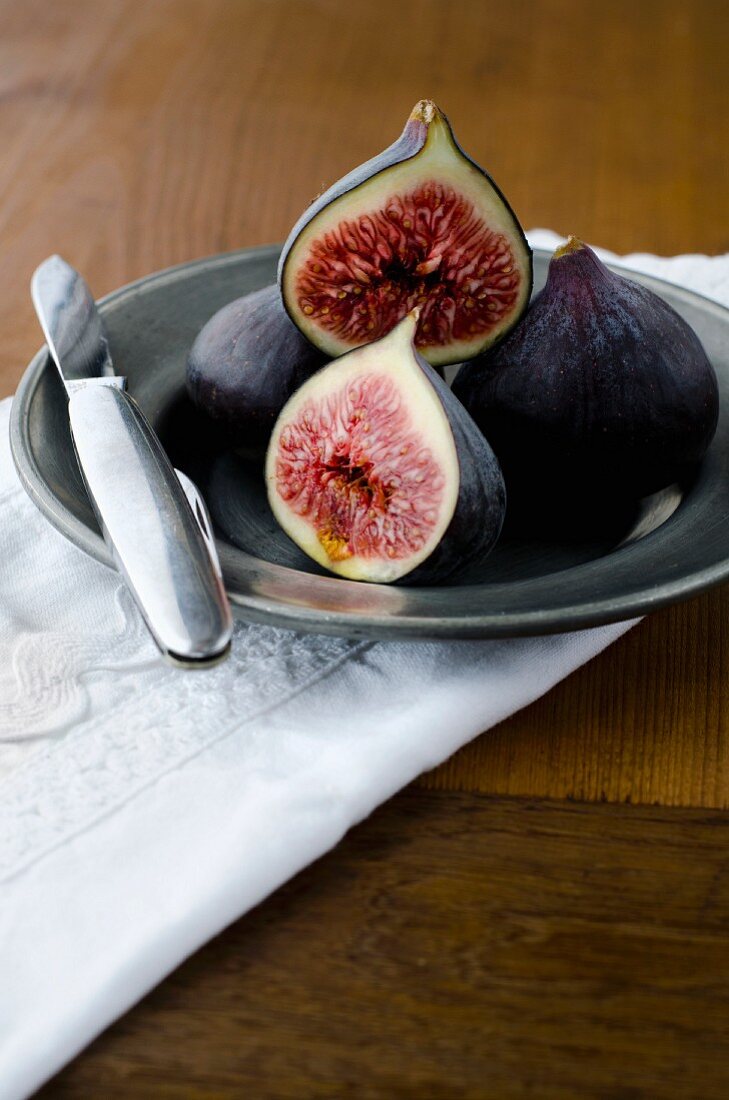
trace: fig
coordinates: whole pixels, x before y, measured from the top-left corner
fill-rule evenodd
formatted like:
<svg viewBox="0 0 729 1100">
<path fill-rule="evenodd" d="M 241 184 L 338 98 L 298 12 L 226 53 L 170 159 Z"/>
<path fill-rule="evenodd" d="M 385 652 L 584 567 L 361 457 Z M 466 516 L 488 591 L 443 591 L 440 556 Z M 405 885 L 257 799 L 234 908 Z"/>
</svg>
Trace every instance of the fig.
<svg viewBox="0 0 729 1100">
<path fill-rule="evenodd" d="M 579 492 L 636 498 L 645 496 L 683 478 L 704 455 L 713 436 L 718 418 L 718 388 L 715 372 L 696 334 L 674 309 L 652 291 L 608 269 L 591 249 L 573 237 L 551 259 L 546 284 L 517 328 L 496 349 L 462 366 L 453 382 L 453 390 L 486 435 L 499 458 L 512 500 L 533 496 L 553 500 Z"/>
<path fill-rule="evenodd" d="M 413 310 L 384 338 L 351 352 L 327 366 L 302 385 L 285 406 L 273 430 L 266 461 L 267 490 L 272 512 L 285 532 L 311 558 L 338 575 L 352 579 L 377 582 L 434 583 L 451 577 L 488 554 L 499 534 L 505 513 L 505 490 L 499 466 L 487 441 L 446 385 L 415 349 L 414 340 L 419 311 Z"/>
<path fill-rule="evenodd" d="M 291 321 L 283 306 L 278 286 L 274 284 L 235 300 L 221 309 L 207 322 L 198 335 L 189 354 L 187 369 L 187 389 L 192 402 L 221 428 L 228 443 L 250 454 L 263 454 L 277 416 L 293 392 L 326 361 L 326 357 L 306 340 Z"/>
<path fill-rule="evenodd" d="M 313 202 L 297 222 L 284 245 L 279 264 L 279 281 L 286 310 L 304 335 L 333 358 L 381 337 L 416 306 L 421 308 L 415 344 L 431 366 L 465 361 L 492 345 L 514 325 L 528 304 L 532 282 L 532 253 L 516 217 L 496 184 L 458 145 L 447 118 L 431 100 L 422 100 L 415 106 L 399 139 L 377 156 L 350 172 Z"/>
</svg>

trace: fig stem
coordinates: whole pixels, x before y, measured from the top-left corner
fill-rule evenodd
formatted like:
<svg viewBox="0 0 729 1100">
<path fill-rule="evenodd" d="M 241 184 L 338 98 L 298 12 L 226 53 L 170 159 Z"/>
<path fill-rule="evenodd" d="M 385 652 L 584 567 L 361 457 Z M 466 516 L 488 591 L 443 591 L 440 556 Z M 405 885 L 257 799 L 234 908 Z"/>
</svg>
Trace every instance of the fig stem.
<svg viewBox="0 0 729 1100">
<path fill-rule="evenodd" d="M 431 99 L 424 99 L 417 102 L 410 115 L 410 120 L 419 121 L 429 127 L 433 120 L 440 112 L 436 104 Z"/>
<path fill-rule="evenodd" d="M 570 235 L 565 243 L 557 248 L 554 253 L 554 259 L 558 259 L 566 255 L 572 254 L 586 247 L 584 243 L 574 235 Z"/>
</svg>

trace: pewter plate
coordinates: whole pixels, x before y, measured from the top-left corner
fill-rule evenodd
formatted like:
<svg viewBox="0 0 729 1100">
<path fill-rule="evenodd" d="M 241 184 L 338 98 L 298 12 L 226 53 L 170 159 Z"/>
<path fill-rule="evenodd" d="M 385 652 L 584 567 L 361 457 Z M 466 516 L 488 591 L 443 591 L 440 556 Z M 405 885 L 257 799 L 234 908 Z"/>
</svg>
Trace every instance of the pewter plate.
<svg viewBox="0 0 729 1100">
<path fill-rule="evenodd" d="M 189 405 L 184 390 L 186 355 L 199 329 L 216 310 L 233 299 L 274 280 L 278 249 L 267 247 L 213 257 L 160 272 L 110 294 L 101 302 L 116 372 L 127 376 L 129 389 L 155 427 L 174 463 L 195 478 L 205 494 L 217 528 L 219 554 L 234 612 L 239 618 L 321 633 L 380 638 L 483 638 L 559 632 L 630 618 L 698 593 L 729 578 L 729 311 L 693 293 L 636 273 L 631 276 L 664 297 L 697 331 L 718 373 L 722 400 L 718 433 L 695 479 L 634 504 L 587 500 L 562 516 L 510 515 L 498 547 L 484 564 L 458 577 L 458 583 L 439 587 L 380 586 L 348 581 L 328 575 L 300 552 L 277 527 L 267 506 L 260 468 L 226 452 Z M 64 389 L 44 347 L 26 369 L 11 410 L 11 447 L 23 485 L 48 520 L 72 542 L 99 561 L 111 564 L 79 476 L 69 433 Z M 535 289 L 544 285 L 549 253 L 535 252 Z"/>
</svg>

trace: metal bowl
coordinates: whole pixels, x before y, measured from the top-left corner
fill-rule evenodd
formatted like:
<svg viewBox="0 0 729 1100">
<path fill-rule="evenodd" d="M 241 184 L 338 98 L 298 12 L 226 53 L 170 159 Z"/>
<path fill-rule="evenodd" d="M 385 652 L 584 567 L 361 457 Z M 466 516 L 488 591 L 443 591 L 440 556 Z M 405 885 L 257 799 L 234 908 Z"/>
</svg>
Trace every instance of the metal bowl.
<svg viewBox="0 0 729 1100">
<path fill-rule="evenodd" d="M 185 358 L 198 330 L 223 304 L 273 281 L 279 249 L 268 247 L 212 257 L 151 275 L 109 295 L 101 302 L 116 372 L 127 376 L 129 389 L 155 427 L 175 464 L 196 479 L 206 497 L 216 525 L 219 554 L 235 616 L 314 632 L 378 638 L 483 638 L 559 632 L 630 618 L 699 593 L 729 577 L 729 311 L 689 291 L 637 273 L 628 273 L 669 302 L 696 330 L 717 371 L 721 393 L 721 413 L 716 437 L 694 480 L 636 503 L 583 502 L 551 529 L 540 517 L 510 519 L 498 546 L 486 562 L 444 587 L 373 586 L 329 576 L 291 544 L 274 522 L 266 502 L 261 469 L 218 447 L 185 397 Z M 44 347 L 23 375 L 11 411 L 11 447 L 23 486 L 49 521 L 81 550 L 110 565 L 78 471 L 69 432 L 64 390 Z M 535 289 L 544 284 L 550 253 L 535 251 Z"/>
</svg>

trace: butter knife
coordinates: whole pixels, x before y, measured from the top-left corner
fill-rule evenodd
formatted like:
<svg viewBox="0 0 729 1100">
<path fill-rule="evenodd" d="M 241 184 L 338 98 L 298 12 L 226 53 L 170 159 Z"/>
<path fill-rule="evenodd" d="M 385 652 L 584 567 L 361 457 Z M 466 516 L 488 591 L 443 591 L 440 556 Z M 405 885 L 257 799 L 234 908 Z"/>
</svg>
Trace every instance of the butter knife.
<svg viewBox="0 0 729 1100">
<path fill-rule="evenodd" d="M 32 299 L 51 354 L 67 391 L 70 427 L 79 466 L 105 541 L 163 656 L 172 663 L 189 667 L 215 663 L 228 654 L 232 629 L 232 619 L 206 509 L 202 498 L 191 480 L 173 468 L 158 438 L 133 399 L 125 392 L 125 378 L 115 375 L 102 320 L 84 278 L 59 256 L 51 256 L 36 269 L 31 282 Z"/>
</svg>

